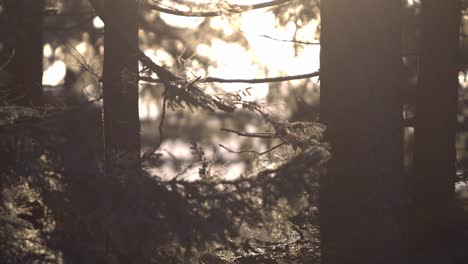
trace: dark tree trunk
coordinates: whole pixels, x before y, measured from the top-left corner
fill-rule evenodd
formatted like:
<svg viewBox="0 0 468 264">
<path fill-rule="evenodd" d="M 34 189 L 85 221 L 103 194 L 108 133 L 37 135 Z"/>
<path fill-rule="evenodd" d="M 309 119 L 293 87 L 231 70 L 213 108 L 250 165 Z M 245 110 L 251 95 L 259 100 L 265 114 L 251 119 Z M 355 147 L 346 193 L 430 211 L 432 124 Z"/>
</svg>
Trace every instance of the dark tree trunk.
<svg viewBox="0 0 468 264">
<path fill-rule="evenodd" d="M 416 104 L 414 161 L 414 208 L 412 242 L 415 246 L 414 250 L 418 257 L 424 257 L 425 263 L 441 263 L 439 258 L 447 254 L 444 250 L 449 232 L 450 217 L 454 204 L 454 182 L 456 174 L 455 164 L 456 160 L 455 142 L 458 88 L 459 35 L 460 31 L 461 8 L 459 0 L 421 0 L 421 47 L 418 83 L 418 90 Z"/>
<path fill-rule="evenodd" d="M 10 89 L 11 103 L 26 106 L 42 106 L 42 80 L 43 68 L 42 64 L 43 50 L 42 36 L 43 32 L 43 16 L 44 0 L 19 0 L 11 1 L 6 1 L 6 12 L 12 36 L 8 44 L 12 50 L 13 57 L 7 68 L 12 77 Z"/>
<path fill-rule="evenodd" d="M 5 71 L 8 74 L 2 74 L 2 82 L 0 88 L 1 106 L 12 105 L 35 107 L 43 105 L 42 90 L 42 79 L 43 69 L 42 65 L 43 45 L 42 41 L 43 27 L 43 16 L 44 0 L 9 0 L 4 3 L 4 14 L 2 29 L 2 35 L 3 52 L 7 51 L 8 55 L 2 59 L 8 62 L 1 71 Z M 17 147 L 19 140 L 16 136 L 8 136 L 0 139 L 0 173 L 8 173 L 21 167 L 21 164 L 16 164 L 17 158 L 20 153 Z"/>
<path fill-rule="evenodd" d="M 405 258 L 402 252 L 402 231 L 400 221 L 401 210 L 404 194 L 403 167 L 402 78 L 401 49 L 401 1 L 377 0 L 328 0 L 322 2 L 321 55 L 321 119 L 327 126 L 327 136 L 331 146 L 332 158 L 329 164 L 329 173 L 321 178 L 320 208 L 321 242 L 323 264 L 373 263 L 405 263 Z"/>
<path fill-rule="evenodd" d="M 137 22 L 137 4 L 135 0 L 106 0 L 104 9 L 105 15 L 105 47 L 103 79 L 104 83 L 103 97 L 104 101 L 104 124 L 106 171 L 110 175 L 126 173 L 138 170 L 140 164 L 140 127 L 138 109 L 138 65 L 137 58 L 129 47 L 138 47 Z"/>
</svg>

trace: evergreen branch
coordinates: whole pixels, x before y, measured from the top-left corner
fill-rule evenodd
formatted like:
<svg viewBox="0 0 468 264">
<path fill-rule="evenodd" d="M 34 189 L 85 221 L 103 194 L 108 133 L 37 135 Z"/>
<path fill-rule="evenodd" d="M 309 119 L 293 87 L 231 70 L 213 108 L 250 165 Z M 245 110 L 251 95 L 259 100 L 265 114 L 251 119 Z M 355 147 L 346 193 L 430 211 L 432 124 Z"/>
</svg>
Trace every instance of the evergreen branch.
<svg viewBox="0 0 468 264">
<path fill-rule="evenodd" d="M 208 94 L 202 91 L 194 82 L 190 82 L 180 77 L 175 75 L 168 70 L 159 65 L 154 62 L 140 50 L 138 46 L 129 42 L 128 37 L 123 31 L 121 34 L 121 38 L 128 46 L 129 52 L 132 52 L 137 59 L 141 62 L 143 66 L 155 73 L 164 85 L 167 93 L 165 95 L 168 99 L 169 106 L 173 108 L 174 106 L 183 107 L 181 103 L 185 103 L 188 107 L 196 106 L 211 111 L 219 110 L 227 112 L 232 112 L 235 110 L 235 106 L 225 102 L 217 97 Z M 113 18 L 106 17 L 103 2 L 96 0 L 90 0 L 91 5 L 95 8 L 96 12 L 105 23 L 113 23 Z"/>
</svg>

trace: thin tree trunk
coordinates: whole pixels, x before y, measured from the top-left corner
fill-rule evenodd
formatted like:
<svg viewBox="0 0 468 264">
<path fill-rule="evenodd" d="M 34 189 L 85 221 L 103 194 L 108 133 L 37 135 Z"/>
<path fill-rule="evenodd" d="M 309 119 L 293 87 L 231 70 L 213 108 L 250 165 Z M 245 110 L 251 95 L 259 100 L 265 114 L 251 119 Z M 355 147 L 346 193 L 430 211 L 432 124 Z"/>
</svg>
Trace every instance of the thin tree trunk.
<svg viewBox="0 0 468 264">
<path fill-rule="evenodd" d="M 439 259 L 448 253 L 444 251 L 450 228 L 450 217 L 454 204 L 454 182 L 456 174 L 455 164 L 456 160 L 455 139 L 458 91 L 459 43 L 461 8 L 459 0 L 421 0 L 421 47 L 416 107 L 415 128 L 414 169 L 414 220 L 415 224 L 412 228 L 412 241 L 416 255 L 424 258 L 425 263 L 441 263 Z"/>
<path fill-rule="evenodd" d="M 126 173 L 137 170 L 140 165 L 140 127 L 138 109 L 138 65 L 137 58 L 129 48 L 138 46 L 137 23 L 137 4 L 135 0 L 106 0 L 104 4 L 106 21 L 105 28 L 105 46 L 103 79 L 104 83 L 103 97 L 104 101 L 104 124 L 106 171 L 110 175 Z M 128 44 L 134 42 L 132 46 Z"/>
<path fill-rule="evenodd" d="M 322 1 L 321 62 L 321 119 L 327 126 L 327 136 L 331 146 L 332 159 L 329 164 L 329 173 L 321 178 L 320 206 L 321 243 L 323 264 L 371 263 L 405 263 L 405 258 L 402 252 L 401 208 L 404 196 L 403 169 L 403 159 L 402 86 L 400 1 L 378 0 L 329 0 Z"/>
</svg>

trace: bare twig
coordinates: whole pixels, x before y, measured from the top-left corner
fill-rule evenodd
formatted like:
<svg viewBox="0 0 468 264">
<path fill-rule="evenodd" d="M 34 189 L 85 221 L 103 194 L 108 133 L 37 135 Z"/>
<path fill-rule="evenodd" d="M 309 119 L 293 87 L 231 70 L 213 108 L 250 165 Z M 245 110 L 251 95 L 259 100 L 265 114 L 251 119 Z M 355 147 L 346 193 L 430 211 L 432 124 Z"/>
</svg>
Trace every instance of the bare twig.
<svg viewBox="0 0 468 264">
<path fill-rule="evenodd" d="M 189 167 L 185 167 L 182 171 L 175 175 L 172 180 L 175 181 L 177 181 L 179 178 L 180 177 L 186 173 L 188 171 Z"/>
<path fill-rule="evenodd" d="M 257 79 L 225 79 L 212 77 L 208 77 L 200 80 L 200 82 L 208 82 L 229 83 L 258 83 L 279 82 L 288 81 L 292 80 L 310 78 L 319 76 L 319 71 L 316 71 L 316 72 L 304 74 L 288 76 L 280 77 L 263 78 Z"/>
<path fill-rule="evenodd" d="M 11 53 L 7 60 L 0 66 L 0 71 L 2 71 L 12 60 L 15 54 L 15 49 L 13 48 Z"/>
<path fill-rule="evenodd" d="M 139 75 L 140 74 L 148 70 L 150 70 L 145 66 L 139 71 Z"/>
<path fill-rule="evenodd" d="M 220 147 L 225 149 L 231 153 L 241 154 L 244 153 L 253 153 L 259 156 L 261 156 L 270 152 L 286 144 L 286 142 L 283 142 L 263 152 L 258 152 L 254 150 L 249 149 L 237 151 L 232 150 L 221 144 L 219 144 Z"/>
<path fill-rule="evenodd" d="M 236 134 L 240 136 L 248 137 L 265 138 L 271 139 L 272 138 L 277 138 L 274 133 L 268 133 L 270 132 L 262 133 L 255 133 L 241 132 L 234 130 L 226 128 L 222 128 L 219 130 Z"/>
<path fill-rule="evenodd" d="M 163 101 L 161 119 L 159 125 L 159 142 L 149 151 L 144 153 L 144 154 L 141 159 L 143 161 L 147 159 L 155 153 L 160 147 L 164 139 L 164 129 L 163 129 L 166 111 L 167 105 L 167 98 L 165 95 Z"/>
<path fill-rule="evenodd" d="M 262 34 L 255 34 L 243 31 L 244 30 L 241 30 L 239 31 L 245 34 L 252 35 L 269 39 L 282 42 L 287 42 L 300 44 L 309 45 L 320 45 L 320 42 L 313 42 L 303 41 L 292 39 L 293 40 L 285 39 L 281 39 L 273 37 L 268 35 Z"/>
<path fill-rule="evenodd" d="M 196 82 L 201 83 L 210 83 L 214 82 L 221 83 L 251 83 L 253 84 L 257 83 L 261 83 L 280 82 L 293 80 L 310 78 L 319 76 L 319 71 L 310 73 L 297 75 L 266 78 L 252 79 L 226 79 L 214 77 L 201 78 Z M 161 79 L 157 79 L 145 76 L 141 76 L 138 78 L 142 81 L 153 83 L 162 83 Z"/>
<path fill-rule="evenodd" d="M 72 53 L 69 54 L 78 62 L 80 67 L 89 73 L 93 76 L 100 82 L 102 82 L 102 77 L 91 68 L 90 62 L 86 61 L 86 58 L 77 50 L 75 46 L 74 46 L 67 40 L 66 42 L 72 49 L 77 55 L 78 53 L 79 58 Z"/>
<path fill-rule="evenodd" d="M 213 17 L 220 16 L 227 13 L 234 13 L 232 14 L 240 13 L 251 10 L 269 7 L 276 6 L 288 3 L 293 2 L 293 0 L 273 0 L 271 1 L 257 4 L 249 5 L 244 5 L 230 4 L 229 7 L 223 10 L 194 12 L 192 11 L 183 11 L 167 7 L 164 7 L 159 4 L 155 4 L 151 3 L 145 1 L 144 4 L 151 9 L 161 12 L 179 16 L 194 17 Z M 153 2 L 159 2 L 154 0 L 153 0 Z"/>
</svg>

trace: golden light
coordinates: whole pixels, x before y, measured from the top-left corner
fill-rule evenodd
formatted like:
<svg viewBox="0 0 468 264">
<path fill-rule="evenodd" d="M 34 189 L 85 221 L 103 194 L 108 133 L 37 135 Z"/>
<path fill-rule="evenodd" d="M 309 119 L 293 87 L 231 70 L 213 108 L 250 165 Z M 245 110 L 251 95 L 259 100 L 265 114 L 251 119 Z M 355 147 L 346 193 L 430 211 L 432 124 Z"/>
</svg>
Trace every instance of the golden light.
<svg viewBox="0 0 468 264">
<path fill-rule="evenodd" d="M 284 26 L 278 26 L 275 14 L 267 9 L 259 9 L 233 15 L 209 18 L 210 27 L 214 30 L 222 30 L 226 38 L 236 32 L 242 32 L 248 43 L 248 47 L 244 47 L 237 43 L 230 43 L 222 39 L 213 39 L 210 44 L 201 43 L 195 46 L 197 54 L 208 58 L 214 63 L 207 70 L 208 75 L 227 79 L 232 78 L 250 79 L 291 75 L 301 74 L 319 69 L 319 57 L 320 49 L 319 45 L 302 45 L 301 49 L 297 51 L 292 40 L 314 42 L 319 21 L 314 20 L 304 25 L 300 22 L 301 28 L 297 28 L 295 23 L 291 22 Z M 218 86 L 228 92 L 238 91 L 250 86 L 251 96 L 245 96 L 245 100 L 257 100 L 267 97 L 269 89 L 269 83 L 256 85 L 230 84 L 219 84 Z M 218 10 L 228 4 L 239 4 L 250 5 L 266 1 L 234 0 L 216 3 L 206 0 L 191 1 L 196 5 L 213 8 L 207 10 L 178 6 L 173 8 L 185 11 L 199 11 Z M 190 18 L 160 13 L 161 17 L 165 22 L 175 26 L 194 29 L 202 22 L 204 18 Z M 291 82 L 292 86 L 302 84 L 302 80 Z M 311 80 L 317 82 L 317 78 Z"/>
</svg>

